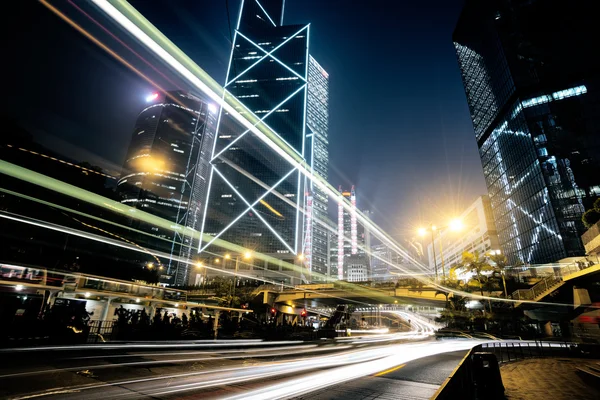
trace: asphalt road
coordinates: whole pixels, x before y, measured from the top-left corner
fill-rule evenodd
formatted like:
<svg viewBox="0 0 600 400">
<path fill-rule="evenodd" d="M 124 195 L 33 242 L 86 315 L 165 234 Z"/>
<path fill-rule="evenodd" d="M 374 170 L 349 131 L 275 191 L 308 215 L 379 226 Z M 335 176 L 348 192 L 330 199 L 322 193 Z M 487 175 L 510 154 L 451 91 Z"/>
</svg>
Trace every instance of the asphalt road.
<svg viewBox="0 0 600 400">
<path fill-rule="evenodd" d="M 444 381 L 465 356 L 468 350 L 462 350 L 454 352 L 442 353 L 417 359 L 393 367 L 385 371 L 353 381 L 319 390 L 301 397 L 297 397 L 296 400 L 317 400 L 340 399 L 348 400 L 377 399 L 430 399 Z"/>
<path fill-rule="evenodd" d="M 0 352 L 0 398 L 17 399 L 99 399 L 161 398 L 251 399 L 304 398 L 329 399 L 338 398 L 349 399 L 380 398 L 372 395 L 394 398 L 429 398 L 457 364 L 467 350 L 478 342 L 424 341 L 425 337 L 398 338 L 392 335 L 384 335 L 380 340 L 353 338 L 317 343 L 254 343 L 231 345 L 204 344 L 158 348 L 125 345 L 107 348 L 81 349 L 40 350 L 24 352 Z"/>
</svg>

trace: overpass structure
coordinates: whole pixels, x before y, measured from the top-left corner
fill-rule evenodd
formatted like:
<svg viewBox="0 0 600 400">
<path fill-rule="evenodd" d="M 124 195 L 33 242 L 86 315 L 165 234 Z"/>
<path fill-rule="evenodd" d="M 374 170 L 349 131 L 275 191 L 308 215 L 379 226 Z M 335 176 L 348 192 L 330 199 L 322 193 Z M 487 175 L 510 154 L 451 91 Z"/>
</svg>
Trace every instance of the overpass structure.
<svg viewBox="0 0 600 400">
<path fill-rule="evenodd" d="M 329 284 L 316 289 L 298 287 L 294 289 L 283 289 L 279 286 L 273 285 L 262 285 L 253 292 L 257 296 L 262 296 L 262 303 L 277 306 L 297 307 L 301 305 L 307 307 L 315 307 L 340 304 L 370 305 L 375 304 L 411 304 L 421 306 L 444 307 L 446 300 L 446 294 L 442 293 L 436 287 L 410 288 L 401 288 L 379 289 L 357 285 L 346 288 L 339 288 Z M 452 293 L 447 296 L 452 297 Z"/>
<path fill-rule="evenodd" d="M 536 268 L 538 276 L 542 276 L 541 280 L 529 289 L 519 289 L 512 293 L 511 297 L 515 302 L 516 307 L 532 303 L 524 303 L 532 301 L 536 302 L 543 301 L 549 296 L 565 286 L 571 286 L 575 289 L 575 283 L 580 285 L 582 281 L 591 282 L 600 278 L 600 265 L 587 264 L 587 265 L 572 263 L 573 264 L 555 266 L 551 264 L 547 267 Z"/>
</svg>

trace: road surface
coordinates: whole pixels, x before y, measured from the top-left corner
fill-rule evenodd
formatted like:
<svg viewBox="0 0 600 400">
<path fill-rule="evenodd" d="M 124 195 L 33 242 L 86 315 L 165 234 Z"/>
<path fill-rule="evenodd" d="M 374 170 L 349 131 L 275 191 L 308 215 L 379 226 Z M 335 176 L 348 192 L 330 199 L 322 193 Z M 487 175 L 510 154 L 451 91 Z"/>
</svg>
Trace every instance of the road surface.
<svg viewBox="0 0 600 400">
<path fill-rule="evenodd" d="M 315 398 L 319 399 L 332 398 L 356 399 L 365 398 L 364 393 L 388 394 L 395 398 L 405 394 L 411 398 L 428 398 L 458 363 L 466 351 L 480 342 L 472 341 L 436 341 L 421 335 L 378 335 L 318 342 L 233 342 L 126 344 L 94 347 L 44 348 L 22 351 L 0 351 L 0 398 L 19 399 L 99 399 L 170 398 L 242 399 Z M 348 388 L 354 397 L 347 394 Z"/>
</svg>

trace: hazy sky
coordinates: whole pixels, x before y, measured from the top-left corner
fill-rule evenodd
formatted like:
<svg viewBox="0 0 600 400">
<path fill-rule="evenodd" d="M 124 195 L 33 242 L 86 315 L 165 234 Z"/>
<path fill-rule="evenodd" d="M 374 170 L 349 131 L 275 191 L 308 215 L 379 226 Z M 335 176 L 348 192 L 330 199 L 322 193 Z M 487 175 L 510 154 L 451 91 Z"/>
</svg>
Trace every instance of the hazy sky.
<svg viewBox="0 0 600 400">
<path fill-rule="evenodd" d="M 462 0 L 391 1 L 387 0 L 354 1 L 340 0 L 286 0 L 285 24 L 311 23 L 310 52 L 330 74 L 330 183 L 335 186 L 356 184 L 359 208 L 374 210 L 373 219 L 392 234 L 410 233 L 421 223 L 430 221 L 441 224 L 453 214 L 459 212 L 486 191 L 469 114 L 451 39 L 451 35 L 462 5 Z M 19 10 L 10 19 L 32 23 L 10 26 L 15 38 L 9 41 L 5 54 L 11 57 L 5 77 L 4 111 L 44 142 L 74 159 L 90 161 L 118 172 L 125 155 L 137 114 L 146 105 L 144 100 L 155 88 L 73 29 L 37 2 L 19 2 Z M 219 83 L 224 81 L 230 49 L 230 35 L 226 0 L 131 0 L 132 4 Z M 145 73 L 170 88 L 168 83 L 76 8 L 75 4 L 143 56 L 166 76 L 178 82 L 173 73 L 138 47 L 89 4 L 62 0 L 51 3 Z M 231 24 L 234 28 L 240 1 L 230 0 L 228 5 Z"/>
</svg>

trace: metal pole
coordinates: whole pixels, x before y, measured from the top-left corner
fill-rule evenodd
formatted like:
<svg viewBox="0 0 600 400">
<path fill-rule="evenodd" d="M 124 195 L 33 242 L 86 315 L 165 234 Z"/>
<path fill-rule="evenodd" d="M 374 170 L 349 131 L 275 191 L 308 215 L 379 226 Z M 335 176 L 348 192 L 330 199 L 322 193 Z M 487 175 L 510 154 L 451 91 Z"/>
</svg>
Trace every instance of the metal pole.
<svg viewBox="0 0 600 400">
<path fill-rule="evenodd" d="M 233 305 L 233 297 L 235 294 L 235 289 L 237 278 L 238 269 L 239 263 L 239 256 L 236 256 L 235 269 L 234 277 L 232 283 L 232 290 L 230 291 L 231 295 L 230 306 L 231 308 Z"/>
<path fill-rule="evenodd" d="M 443 254 L 442 237 L 441 228 L 438 232 L 438 236 L 440 240 L 440 249 L 441 261 L 442 275 L 442 279 L 445 279 L 445 274 L 444 259 Z"/>
<path fill-rule="evenodd" d="M 435 252 L 435 247 L 434 236 L 433 225 L 430 225 L 431 236 L 433 252 L 435 276 L 436 278 L 436 282 L 439 281 L 438 276 L 437 264 L 437 260 Z"/>
</svg>

